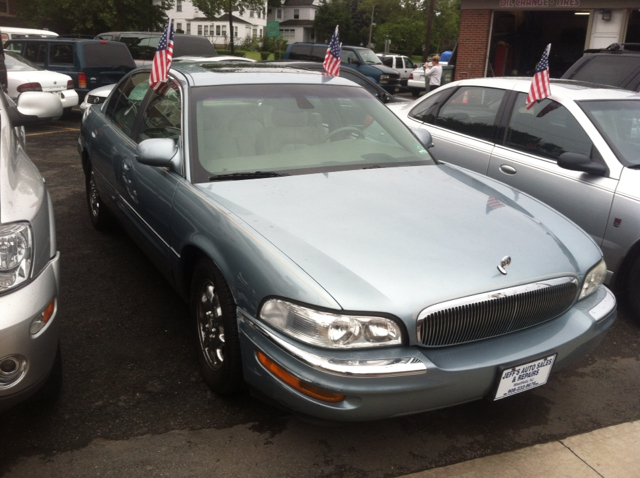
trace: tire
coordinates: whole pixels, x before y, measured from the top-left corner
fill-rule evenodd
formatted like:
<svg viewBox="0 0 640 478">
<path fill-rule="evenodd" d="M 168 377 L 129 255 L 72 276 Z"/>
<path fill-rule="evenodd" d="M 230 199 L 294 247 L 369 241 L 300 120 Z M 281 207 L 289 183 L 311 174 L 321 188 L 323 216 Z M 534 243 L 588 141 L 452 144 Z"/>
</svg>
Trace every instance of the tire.
<svg viewBox="0 0 640 478">
<path fill-rule="evenodd" d="M 640 321 L 640 258 L 637 258 L 629 273 L 626 294 L 628 303 L 631 309 L 632 313 L 636 320 Z"/>
<path fill-rule="evenodd" d="M 34 402 L 53 401 L 58 397 L 62 388 L 63 379 L 62 372 L 62 364 L 60 347 L 58 343 L 57 351 L 53 366 L 49 376 L 43 386 L 33 395 L 27 400 L 30 402 Z"/>
<path fill-rule="evenodd" d="M 228 395 L 235 394 L 245 389 L 246 385 L 243 379 L 241 356 L 236 313 L 236 306 L 229 288 L 218 269 L 208 260 L 201 260 L 196 266 L 193 277 L 190 300 L 192 318 L 196 334 L 198 356 L 201 374 L 206 384 L 215 392 L 221 395 Z"/>
<path fill-rule="evenodd" d="M 410 88 L 410 91 L 413 97 L 419 97 L 420 95 L 421 90 L 416 88 Z"/>
<path fill-rule="evenodd" d="M 95 181 L 94 174 L 90 163 L 87 167 L 86 176 L 86 194 L 89 213 L 92 223 L 95 229 L 103 232 L 110 230 L 113 226 L 113 218 L 110 213 L 106 208 L 100 197 Z"/>
</svg>

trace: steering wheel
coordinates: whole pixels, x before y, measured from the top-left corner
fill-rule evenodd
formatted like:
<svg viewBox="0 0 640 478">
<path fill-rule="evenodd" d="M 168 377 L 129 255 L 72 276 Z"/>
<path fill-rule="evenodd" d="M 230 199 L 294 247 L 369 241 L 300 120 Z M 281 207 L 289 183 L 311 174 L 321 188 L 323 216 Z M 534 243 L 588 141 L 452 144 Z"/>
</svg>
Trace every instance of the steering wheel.
<svg viewBox="0 0 640 478">
<path fill-rule="evenodd" d="M 345 126 L 347 127 L 342 127 L 332 131 L 324 138 L 323 142 L 327 142 L 334 136 L 338 134 L 344 132 L 348 132 L 355 133 L 362 139 L 366 138 L 363 132 L 360 128 L 354 126 Z"/>
</svg>

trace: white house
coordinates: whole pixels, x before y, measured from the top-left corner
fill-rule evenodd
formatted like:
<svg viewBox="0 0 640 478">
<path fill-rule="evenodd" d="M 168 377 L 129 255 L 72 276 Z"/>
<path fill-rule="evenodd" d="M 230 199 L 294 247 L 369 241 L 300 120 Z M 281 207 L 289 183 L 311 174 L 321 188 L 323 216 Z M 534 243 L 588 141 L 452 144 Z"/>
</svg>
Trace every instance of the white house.
<svg viewBox="0 0 640 478">
<path fill-rule="evenodd" d="M 174 20 L 174 29 L 183 33 L 207 37 L 217 48 L 225 49 L 229 42 L 230 38 L 228 15 L 223 15 L 214 19 L 207 19 L 201 11 L 192 5 L 191 0 L 175 0 L 174 6 L 165 13 Z M 266 15 L 267 1 L 265 0 L 263 10 L 248 10 L 242 14 L 233 11 L 234 44 L 238 45 L 247 37 L 261 37 L 265 34 L 267 19 Z M 154 4 L 159 4 L 161 0 L 153 0 Z"/>
<path fill-rule="evenodd" d="M 277 7 L 269 8 L 267 12 L 267 20 L 280 22 L 279 28 L 281 36 L 290 43 L 299 42 L 315 42 L 316 40 L 313 24 L 317 10 L 320 4 L 320 0 L 285 0 L 281 7 Z"/>
</svg>

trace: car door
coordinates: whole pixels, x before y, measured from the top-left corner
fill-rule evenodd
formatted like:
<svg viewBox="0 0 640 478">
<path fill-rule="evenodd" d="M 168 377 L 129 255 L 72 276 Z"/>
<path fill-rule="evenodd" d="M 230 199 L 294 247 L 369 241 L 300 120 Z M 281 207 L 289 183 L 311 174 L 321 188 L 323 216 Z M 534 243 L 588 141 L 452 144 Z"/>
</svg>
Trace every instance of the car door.
<svg viewBox="0 0 640 478">
<path fill-rule="evenodd" d="M 435 147 L 429 150 L 436 159 L 458 165 L 486 175 L 494 144 L 499 114 L 506 96 L 506 90 L 466 85 L 456 89 L 448 88 L 439 90 L 422 101 L 409 113 L 409 117 L 417 123 L 422 123 L 420 127 L 428 130 L 432 135 Z"/>
<path fill-rule="evenodd" d="M 115 169 L 119 172 L 118 183 L 118 191 L 121 201 L 137 230 L 142 236 L 145 251 L 162 272 L 171 280 L 169 270 L 170 238 L 170 226 L 172 203 L 175 189 L 182 176 L 176 172 L 174 167 L 161 167 L 144 165 L 136 160 L 135 149 L 128 155 L 123 155 L 120 159 L 121 165 Z M 182 109 L 180 89 L 173 80 L 169 80 L 161 92 L 150 91 L 138 114 L 139 118 L 136 123 L 133 143 L 136 147 L 142 141 L 153 138 L 170 138 L 180 145 L 182 121 Z"/>
<path fill-rule="evenodd" d="M 617 183 L 616 179 L 561 168 L 557 163 L 558 157 L 565 152 L 580 153 L 588 156 L 593 160 L 606 165 L 587 132 L 569 109 L 557 102 L 549 99 L 542 100 L 528 110 L 525 105 L 527 93 L 518 93 L 511 108 L 503 143 L 495 146 L 491 157 L 488 175 L 541 200 L 573 220 L 602 245 L 606 225 Z"/>
</svg>

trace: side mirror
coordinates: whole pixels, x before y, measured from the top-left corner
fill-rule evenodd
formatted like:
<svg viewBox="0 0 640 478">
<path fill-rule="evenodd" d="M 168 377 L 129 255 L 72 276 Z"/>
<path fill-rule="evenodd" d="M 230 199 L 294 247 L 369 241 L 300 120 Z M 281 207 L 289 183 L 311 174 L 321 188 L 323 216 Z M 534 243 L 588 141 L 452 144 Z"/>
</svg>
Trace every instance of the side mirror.
<svg viewBox="0 0 640 478">
<path fill-rule="evenodd" d="M 63 108 L 62 103 L 58 96 L 50 93 L 42 92 L 24 92 L 17 98 L 17 105 L 8 99 L 9 106 L 8 111 L 13 127 L 23 126 L 48 120 L 52 120 L 60 118 L 63 113 Z"/>
<path fill-rule="evenodd" d="M 608 173 L 608 168 L 602 164 L 594 161 L 589 157 L 581 153 L 564 152 L 560 155 L 557 162 L 558 166 L 565 169 L 583 172 L 589 174 L 603 176 Z"/>
<path fill-rule="evenodd" d="M 159 167 L 172 166 L 174 161 L 178 154 L 178 147 L 174 139 L 166 138 L 151 138 L 143 141 L 138 144 L 136 152 L 136 159 L 142 164 L 150 166 Z"/>
<path fill-rule="evenodd" d="M 424 129 L 412 129 L 411 130 L 416 137 L 425 148 L 425 149 L 429 149 L 435 146 L 434 145 L 430 132 Z"/>
</svg>

